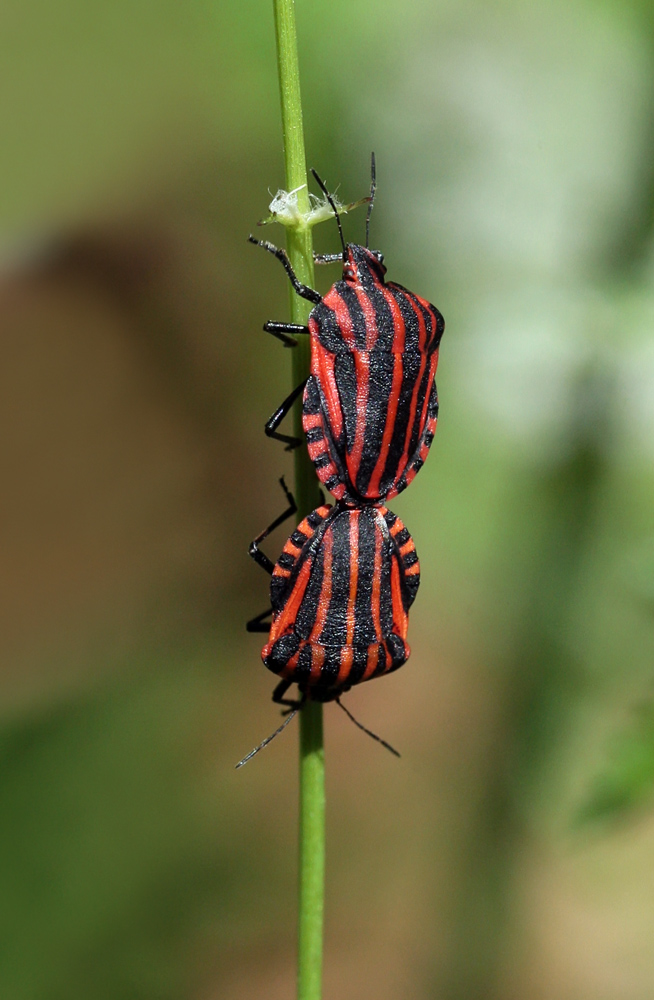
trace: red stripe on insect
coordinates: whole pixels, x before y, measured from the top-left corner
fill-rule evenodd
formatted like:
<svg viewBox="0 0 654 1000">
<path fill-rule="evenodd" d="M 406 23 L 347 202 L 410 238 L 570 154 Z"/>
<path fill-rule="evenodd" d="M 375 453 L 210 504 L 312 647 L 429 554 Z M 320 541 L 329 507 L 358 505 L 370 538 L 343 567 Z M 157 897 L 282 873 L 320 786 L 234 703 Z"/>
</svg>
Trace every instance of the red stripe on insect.
<svg viewBox="0 0 654 1000">
<path fill-rule="evenodd" d="M 333 288 L 325 299 L 325 303 L 333 310 L 340 333 L 347 346 L 351 349 L 355 349 L 355 341 L 351 316 L 347 305 L 339 293 Z"/>
<path fill-rule="evenodd" d="M 311 568 L 311 563 L 307 560 L 302 566 L 286 604 L 277 616 L 273 617 L 270 635 L 270 643 L 273 644 L 295 621 L 309 581 Z"/>
<path fill-rule="evenodd" d="M 361 288 L 355 286 L 354 290 L 358 301 L 363 313 L 365 326 L 365 351 L 370 351 L 375 347 L 378 339 L 378 334 L 376 314 L 375 310 L 368 294 Z"/>
<path fill-rule="evenodd" d="M 309 636 L 309 641 L 318 641 L 326 623 L 332 589 L 333 538 L 333 532 L 327 531 L 323 538 L 323 580 L 317 604 L 317 609 L 315 621 Z"/>
<path fill-rule="evenodd" d="M 355 627 L 355 607 L 358 578 L 359 546 L 359 511 L 353 511 L 349 521 L 349 551 L 350 561 L 349 588 L 346 621 L 346 645 L 351 646 L 353 640 Z"/>
<path fill-rule="evenodd" d="M 309 684 L 315 684 L 320 681 L 322 673 L 322 669 L 325 659 L 325 650 L 323 646 L 316 644 L 311 644 L 311 653 L 312 655 L 310 673 Z"/>
<path fill-rule="evenodd" d="M 317 348 L 312 355 L 311 369 L 319 384 L 327 407 L 327 417 L 332 433 L 337 439 L 341 437 L 343 430 L 343 415 L 334 368 L 335 359 L 333 355 L 321 348 Z"/>
<path fill-rule="evenodd" d="M 375 534 L 375 550 L 372 583 L 371 604 L 372 619 L 376 637 L 378 642 L 381 641 L 382 635 L 380 610 L 382 565 L 381 550 L 383 537 L 380 531 Z"/>
<path fill-rule="evenodd" d="M 332 493 L 336 500 L 341 500 L 345 496 L 346 490 L 345 484 L 339 482 L 336 486 L 331 489 L 331 493 Z M 337 472 L 335 465 L 334 468 L 334 472 Z"/>
<path fill-rule="evenodd" d="M 379 661 L 379 654 L 380 648 L 378 644 L 369 646 L 368 650 L 366 667 L 361 679 L 363 681 L 368 680 L 374 673 L 377 668 Z"/>
<path fill-rule="evenodd" d="M 370 374 L 369 367 L 369 355 L 355 355 L 356 387 L 356 397 L 357 417 L 355 425 L 355 438 L 347 458 L 347 464 L 351 480 L 356 482 L 364 447 L 366 426 L 365 415 L 368 407 Z"/>
<path fill-rule="evenodd" d="M 408 617 L 403 605 L 400 578 L 400 569 L 397 557 L 392 560 L 391 573 L 391 591 L 393 615 L 393 621 L 401 638 L 405 639 L 408 628 Z"/>
<path fill-rule="evenodd" d="M 345 646 L 341 648 L 340 657 L 340 664 L 336 684 L 342 686 L 349 676 L 351 672 L 353 661 L 353 650 L 352 646 Z"/>
</svg>

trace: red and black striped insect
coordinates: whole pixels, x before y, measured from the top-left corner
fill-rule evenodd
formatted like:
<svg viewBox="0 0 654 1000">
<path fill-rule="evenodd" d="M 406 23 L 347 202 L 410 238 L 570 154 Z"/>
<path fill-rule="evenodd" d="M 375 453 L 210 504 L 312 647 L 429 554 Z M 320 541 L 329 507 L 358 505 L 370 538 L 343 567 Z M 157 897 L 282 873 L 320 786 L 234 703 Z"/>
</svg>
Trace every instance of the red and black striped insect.
<svg viewBox="0 0 654 1000">
<path fill-rule="evenodd" d="M 337 207 L 321 179 L 313 172 L 336 217 L 343 253 L 314 257 L 318 263 L 343 262 L 343 275 L 324 297 L 299 281 L 284 250 L 250 236 L 250 240 L 280 259 L 297 294 L 314 303 L 307 326 L 269 321 L 263 327 L 290 347 L 298 344 L 293 335 L 309 333 L 311 340 L 311 374 L 305 383 L 299 384 L 266 423 L 266 434 L 286 443 L 289 450 L 301 442 L 276 430 L 298 396 L 303 392 L 303 425 L 311 458 L 321 481 L 334 497 L 354 505 L 390 499 L 407 487 L 423 464 L 434 437 L 439 407 L 435 378 L 444 320 L 437 308 L 397 283 L 385 281 L 383 254 L 369 249 L 369 225 L 376 187 L 374 154 L 366 231 L 366 246 L 345 242 Z"/>
<path fill-rule="evenodd" d="M 269 632 L 269 638 L 261 653 L 265 666 L 283 679 L 273 693 L 273 701 L 297 708 L 306 697 L 324 702 L 336 700 L 354 685 L 391 672 L 403 665 L 411 654 L 407 640 L 408 614 L 420 584 L 419 564 L 413 540 L 399 518 L 382 505 L 349 506 L 343 503 L 320 506 L 305 518 L 290 536 L 276 565 L 259 548 L 260 541 L 297 510 L 292 496 L 281 479 L 290 507 L 250 544 L 250 554 L 271 576 L 271 608 L 248 623 L 247 630 Z M 283 695 L 296 682 L 302 701 L 288 701 Z M 272 623 L 263 622 L 271 614 Z"/>
</svg>

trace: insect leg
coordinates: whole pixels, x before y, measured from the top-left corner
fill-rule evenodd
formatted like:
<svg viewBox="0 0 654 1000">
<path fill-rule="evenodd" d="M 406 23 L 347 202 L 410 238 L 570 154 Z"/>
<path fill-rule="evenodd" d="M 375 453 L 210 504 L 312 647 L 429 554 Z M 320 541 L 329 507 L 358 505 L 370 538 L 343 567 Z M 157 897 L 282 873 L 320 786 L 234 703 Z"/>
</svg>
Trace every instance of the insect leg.
<svg viewBox="0 0 654 1000">
<path fill-rule="evenodd" d="M 295 388 L 272 415 L 265 425 L 265 431 L 266 435 L 276 440 L 284 442 L 287 446 L 285 450 L 289 451 L 293 450 L 301 444 L 302 440 L 294 436 L 291 436 L 277 432 L 277 428 L 281 422 L 288 413 L 296 400 L 304 390 L 307 379 Z"/>
<path fill-rule="evenodd" d="M 281 477 L 280 484 L 286 496 L 289 505 L 287 509 L 279 516 L 262 532 L 250 543 L 249 550 L 250 556 L 268 573 L 272 575 L 275 564 L 259 549 L 259 545 L 272 531 L 297 512 L 297 506 L 294 497 L 288 489 L 285 483 L 284 477 Z"/>
<path fill-rule="evenodd" d="M 270 621 L 266 622 L 262 620 L 272 615 L 272 608 L 269 608 L 253 618 L 246 623 L 246 631 L 252 633 L 269 633 L 271 624 Z"/>
<path fill-rule="evenodd" d="M 286 252 L 282 249 L 275 246 L 267 241 L 259 241 L 251 235 L 247 238 L 254 244 L 262 247 L 275 256 L 282 264 L 285 269 L 294 289 L 298 295 L 316 304 L 322 300 L 322 296 L 315 290 L 300 282 L 295 273 Z"/>
<path fill-rule="evenodd" d="M 294 336 L 289 336 L 289 334 L 309 334 L 308 326 L 304 325 L 287 322 L 267 321 L 263 327 L 264 331 L 270 333 L 281 341 L 285 347 L 293 347 L 297 346 L 297 341 Z"/>
<path fill-rule="evenodd" d="M 370 730 L 357 720 L 340 700 L 340 696 L 335 698 L 336 703 L 345 713 L 356 726 L 373 739 L 378 742 L 393 754 L 398 757 L 402 755 L 391 745 L 386 741 Z"/>
<path fill-rule="evenodd" d="M 314 262 L 317 264 L 327 264 L 337 262 L 343 262 L 343 254 L 318 254 L 314 253 Z"/>
<path fill-rule="evenodd" d="M 304 695 L 299 699 L 283 698 L 286 692 L 293 682 L 290 680 L 286 679 L 281 681 L 273 691 L 272 699 L 273 703 L 287 706 L 289 710 L 295 711 L 302 707 L 306 699 Z"/>
<path fill-rule="evenodd" d="M 287 717 L 283 723 L 278 728 L 278 729 L 263 741 L 234 766 L 239 769 L 283 731 L 290 722 L 296 713 L 295 711 L 291 711 L 290 714 L 286 713 Z"/>
</svg>

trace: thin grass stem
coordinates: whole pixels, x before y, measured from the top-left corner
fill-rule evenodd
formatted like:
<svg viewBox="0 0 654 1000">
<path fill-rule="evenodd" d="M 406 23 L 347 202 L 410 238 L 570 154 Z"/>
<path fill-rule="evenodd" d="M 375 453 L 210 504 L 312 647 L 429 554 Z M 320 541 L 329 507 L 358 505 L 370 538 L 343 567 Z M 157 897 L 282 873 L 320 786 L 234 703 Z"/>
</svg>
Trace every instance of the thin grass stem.
<svg viewBox="0 0 654 1000">
<path fill-rule="evenodd" d="M 323 922 L 325 865 L 325 783 L 322 703 L 307 701 L 300 713 L 299 892 L 298 947 L 298 1000 L 320 1000 L 322 993 Z M 308 194 L 294 0 L 273 0 L 281 105 L 282 125 L 287 191 L 297 191 L 299 216 L 307 215 L 310 207 Z M 287 250 L 295 272 L 302 283 L 314 287 L 313 240 L 310 226 L 300 223 L 287 227 Z M 320 503 L 315 472 L 305 447 L 295 450 L 295 494 L 300 519 Z M 309 373 L 309 338 L 302 337 L 293 352 L 293 387 L 303 381 Z M 309 302 L 298 297 L 291 288 L 291 321 L 305 324 L 312 306 Z M 301 408 L 298 404 L 294 414 L 296 436 L 303 438 Z"/>
</svg>

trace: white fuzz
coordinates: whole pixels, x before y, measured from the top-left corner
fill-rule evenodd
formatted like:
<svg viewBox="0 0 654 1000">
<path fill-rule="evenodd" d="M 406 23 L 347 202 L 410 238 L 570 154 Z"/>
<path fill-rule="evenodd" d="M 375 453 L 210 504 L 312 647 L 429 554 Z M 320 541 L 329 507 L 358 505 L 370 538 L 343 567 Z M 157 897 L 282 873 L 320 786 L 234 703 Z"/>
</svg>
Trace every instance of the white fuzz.
<svg viewBox="0 0 654 1000">
<path fill-rule="evenodd" d="M 309 212 L 303 216 L 298 207 L 298 192 L 307 186 L 303 185 L 289 192 L 279 189 L 270 204 L 270 217 L 263 222 L 277 222 L 289 226 L 305 225 L 311 227 L 334 216 L 333 211 L 325 196 L 320 198 L 313 194 L 309 193 L 310 207 Z M 343 206 L 336 196 L 332 196 L 338 212 L 346 213 L 350 206 Z"/>
</svg>

